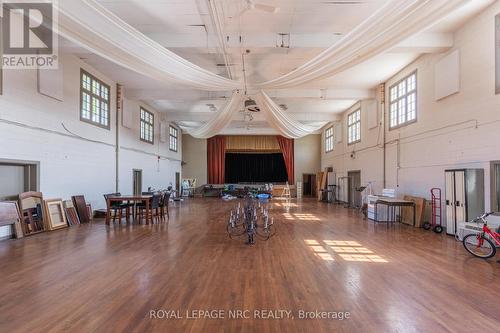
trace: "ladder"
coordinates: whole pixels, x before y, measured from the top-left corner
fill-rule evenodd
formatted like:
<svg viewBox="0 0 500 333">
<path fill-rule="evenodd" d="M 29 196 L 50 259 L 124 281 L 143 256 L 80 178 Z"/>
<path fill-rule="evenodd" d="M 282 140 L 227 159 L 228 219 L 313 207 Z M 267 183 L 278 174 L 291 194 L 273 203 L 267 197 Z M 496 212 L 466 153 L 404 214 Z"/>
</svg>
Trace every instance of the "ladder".
<svg viewBox="0 0 500 333">
<path fill-rule="evenodd" d="M 283 190 L 281 197 L 286 198 L 291 198 L 290 187 L 288 182 L 286 182 L 286 185 Z"/>
</svg>

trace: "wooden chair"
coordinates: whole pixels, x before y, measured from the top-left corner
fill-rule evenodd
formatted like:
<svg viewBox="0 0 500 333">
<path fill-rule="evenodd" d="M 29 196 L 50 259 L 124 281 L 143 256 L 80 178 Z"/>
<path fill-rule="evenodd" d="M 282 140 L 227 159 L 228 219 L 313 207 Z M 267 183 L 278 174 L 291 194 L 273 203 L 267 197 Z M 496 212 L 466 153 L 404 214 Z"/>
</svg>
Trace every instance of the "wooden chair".
<svg viewBox="0 0 500 333">
<path fill-rule="evenodd" d="M 160 200 L 162 195 L 160 194 L 153 194 L 150 203 L 150 211 L 145 213 L 148 214 L 152 214 L 144 217 L 149 218 L 154 222 L 154 218 L 156 217 L 158 224 L 159 222 L 160 217 L 161 218 L 159 210 L 160 210 Z M 145 203 L 140 203 L 136 205 L 136 218 L 137 220 L 137 215 L 139 215 L 139 219 L 141 219 L 142 221 L 143 213 L 146 209 L 146 207 Z"/>
<path fill-rule="evenodd" d="M 165 215 L 166 213 L 168 220 L 169 218 L 169 202 L 171 194 L 171 192 L 169 191 L 165 191 L 162 195 L 160 202 L 160 213 L 163 219 Z"/>
<path fill-rule="evenodd" d="M 23 230 L 24 236 L 37 233 L 45 231 L 44 215 L 42 207 L 43 201 L 43 196 L 41 192 L 25 192 L 20 194 L 19 195 L 19 207 L 21 219 L 21 223 Z"/>
<path fill-rule="evenodd" d="M 125 215 L 128 222 L 130 215 L 130 207 L 131 209 L 134 205 L 127 202 L 121 201 L 112 201 L 111 204 L 110 208 L 113 212 L 113 223 L 115 222 L 117 215 L 120 223 L 123 217 L 123 210 L 125 210 Z M 121 193 L 111 193 L 109 194 L 104 194 L 104 197 L 107 203 L 107 201 L 108 197 L 112 197 L 121 196 Z"/>
</svg>

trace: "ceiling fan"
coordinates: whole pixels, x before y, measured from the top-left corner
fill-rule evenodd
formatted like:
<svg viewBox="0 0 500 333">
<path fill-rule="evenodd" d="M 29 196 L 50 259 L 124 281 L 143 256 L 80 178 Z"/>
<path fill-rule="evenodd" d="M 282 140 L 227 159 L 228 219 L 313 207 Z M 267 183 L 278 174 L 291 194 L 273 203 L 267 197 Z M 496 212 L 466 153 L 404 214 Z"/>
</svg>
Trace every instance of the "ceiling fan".
<svg viewBox="0 0 500 333">
<path fill-rule="evenodd" d="M 278 12 L 280 8 L 274 6 L 257 3 L 256 3 L 252 0 L 241 0 L 245 2 L 244 8 L 243 9 L 237 16 L 241 16 L 245 14 L 248 11 L 253 10 L 257 10 L 270 13 L 276 13 Z"/>
</svg>

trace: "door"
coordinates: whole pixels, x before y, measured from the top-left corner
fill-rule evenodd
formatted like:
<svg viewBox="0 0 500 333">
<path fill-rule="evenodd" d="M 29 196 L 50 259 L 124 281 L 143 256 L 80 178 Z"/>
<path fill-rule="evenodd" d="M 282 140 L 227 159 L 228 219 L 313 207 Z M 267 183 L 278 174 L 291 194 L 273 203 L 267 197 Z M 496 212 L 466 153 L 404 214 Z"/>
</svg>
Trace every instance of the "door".
<svg viewBox="0 0 500 333">
<path fill-rule="evenodd" d="M 133 195 L 141 195 L 142 193 L 142 170 L 138 169 L 134 169 L 133 172 Z"/>
<path fill-rule="evenodd" d="M 180 173 L 178 172 L 176 172 L 175 177 L 175 188 L 178 194 L 179 192 L 180 194 L 180 181 L 181 183 L 180 177 Z"/>
<path fill-rule="evenodd" d="M 448 234 L 455 234 L 455 177 L 453 171 L 445 171 L 445 192 L 446 212 L 446 216 L 447 226 L 446 230 Z"/>
<path fill-rule="evenodd" d="M 309 174 L 303 174 L 303 195 L 304 197 L 312 195 L 311 194 L 311 175 Z"/>
<path fill-rule="evenodd" d="M 465 222 L 466 220 L 465 184 L 465 171 L 455 171 L 455 212 L 456 210 L 455 217 L 455 230 L 456 232 L 457 222 Z"/>
<path fill-rule="evenodd" d="M 316 198 L 318 193 L 317 186 L 317 178 L 316 174 L 311 174 L 311 196 L 315 198 L 315 196 Z"/>
<path fill-rule="evenodd" d="M 352 207 L 357 208 L 361 207 L 362 198 L 361 193 L 361 192 L 357 190 L 361 187 L 361 171 L 350 171 L 348 172 L 349 182 L 349 205 Z"/>
</svg>

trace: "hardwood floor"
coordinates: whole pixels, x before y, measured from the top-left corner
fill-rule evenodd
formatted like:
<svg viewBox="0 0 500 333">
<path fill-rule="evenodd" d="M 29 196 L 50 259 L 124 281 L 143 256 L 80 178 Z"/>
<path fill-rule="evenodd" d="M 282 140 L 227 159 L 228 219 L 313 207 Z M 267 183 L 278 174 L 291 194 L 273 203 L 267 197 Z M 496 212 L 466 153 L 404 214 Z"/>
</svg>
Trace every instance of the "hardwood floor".
<svg viewBox="0 0 500 333">
<path fill-rule="evenodd" d="M 451 237 L 400 225 L 389 227 L 362 220 L 356 212 L 338 206 L 328 205 L 311 200 L 293 201 L 288 213 L 282 201 L 273 201 L 271 213 L 277 225 L 277 235 L 267 242 L 258 241 L 254 246 L 246 246 L 243 239 L 230 241 L 225 230 L 228 212 L 235 202 L 226 203 L 216 199 L 193 199 L 171 209 L 171 221 L 157 225 L 112 225 L 108 227 L 99 222 L 14 240 L 0 241 L 0 332 L 221 332 L 460 332 L 497 331 L 500 326 L 500 265 L 494 260 L 485 261 L 473 258 Z M 349 319 L 299 319 L 299 310 L 312 311 L 349 312 Z M 185 312 L 196 310 L 223 310 L 226 319 L 188 319 Z M 262 309 L 292 311 L 293 318 L 257 319 L 253 310 Z M 151 318 L 151 310 L 179 310 L 183 319 Z M 229 310 L 251 310 L 248 319 L 228 319 Z"/>
</svg>

